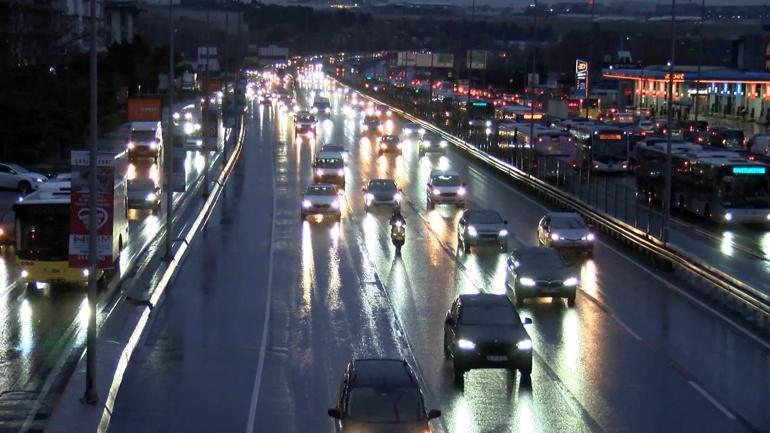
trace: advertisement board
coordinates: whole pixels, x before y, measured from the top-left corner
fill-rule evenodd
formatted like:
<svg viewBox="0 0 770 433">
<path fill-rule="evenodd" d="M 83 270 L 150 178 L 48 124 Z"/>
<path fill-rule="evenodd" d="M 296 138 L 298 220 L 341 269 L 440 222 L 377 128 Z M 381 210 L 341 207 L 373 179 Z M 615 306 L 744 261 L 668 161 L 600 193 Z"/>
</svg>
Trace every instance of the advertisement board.
<svg viewBox="0 0 770 433">
<path fill-rule="evenodd" d="M 416 53 L 409 51 L 399 51 L 397 57 L 397 66 L 415 66 L 415 57 Z"/>
<path fill-rule="evenodd" d="M 433 53 L 433 67 L 440 68 L 453 68 L 454 64 L 454 55 L 450 53 Z"/>
<path fill-rule="evenodd" d="M 162 112 L 161 98 L 127 98 L 127 121 L 160 121 Z"/>
<path fill-rule="evenodd" d="M 90 151 L 71 151 L 71 190 L 69 240 L 69 267 L 82 268 L 89 266 L 89 201 Z M 96 163 L 96 209 L 97 243 L 97 268 L 102 269 L 112 268 L 115 260 L 112 256 L 114 203 L 115 177 L 115 162 L 114 155 L 109 152 L 98 152 Z"/>
<path fill-rule="evenodd" d="M 414 57 L 415 59 L 415 67 L 432 67 L 432 57 L 431 53 L 415 53 Z"/>
<path fill-rule="evenodd" d="M 575 69 L 575 97 L 586 97 L 588 89 L 588 62 L 584 60 L 577 59 Z"/>
<path fill-rule="evenodd" d="M 472 69 L 486 69 L 487 53 L 485 50 L 470 50 L 467 52 L 466 67 Z"/>
</svg>

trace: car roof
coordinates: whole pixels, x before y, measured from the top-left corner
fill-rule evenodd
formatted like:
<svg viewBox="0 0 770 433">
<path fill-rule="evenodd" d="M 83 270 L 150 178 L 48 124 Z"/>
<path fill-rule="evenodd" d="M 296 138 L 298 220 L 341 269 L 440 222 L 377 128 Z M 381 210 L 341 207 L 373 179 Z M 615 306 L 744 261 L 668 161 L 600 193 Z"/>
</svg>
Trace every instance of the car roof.
<svg viewBox="0 0 770 433">
<path fill-rule="evenodd" d="M 572 218 L 577 218 L 581 220 L 583 219 L 581 215 L 579 213 L 573 212 L 549 212 L 547 215 L 551 217 L 567 218 L 574 217 Z"/>
<path fill-rule="evenodd" d="M 419 388 L 416 379 L 413 375 L 411 369 L 405 361 L 400 359 L 393 359 L 374 358 L 370 359 L 356 359 L 352 361 L 352 376 L 351 381 L 354 387 L 368 387 L 383 388 L 410 387 Z"/>
<path fill-rule="evenodd" d="M 382 178 L 376 178 L 374 179 L 370 179 L 368 183 L 379 182 L 386 182 L 395 184 L 395 183 L 394 179 Z"/>
<path fill-rule="evenodd" d="M 341 159 L 340 151 L 339 153 L 338 151 L 320 150 L 316 156 L 316 159 Z"/>
<path fill-rule="evenodd" d="M 462 294 L 457 297 L 462 305 L 509 305 L 513 308 L 513 304 L 510 301 L 507 296 L 499 294 L 485 293 L 477 293 L 473 294 Z"/>
<path fill-rule="evenodd" d="M 309 190 L 312 188 L 332 188 L 336 190 L 337 188 L 335 185 L 327 183 L 312 183 L 308 185 L 307 190 Z"/>
<path fill-rule="evenodd" d="M 494 209 L 486 208 L 479 208 L 475 209 L 470 209 L 466 210 L 463 214 L 466 218 L 475 214 L 483 213 L 492 212 L 496 214 L 502 218 L 502 217 L 498 211 Z"/>
<path fill-rule="evenodd" d="M 454 170 L 447 170 L 433 169 L 435 170 L 431 170 L 430 175 L 431 178 L 437 176 L 455 176 L 459 177 L 459 173 Z"/>
</svg>

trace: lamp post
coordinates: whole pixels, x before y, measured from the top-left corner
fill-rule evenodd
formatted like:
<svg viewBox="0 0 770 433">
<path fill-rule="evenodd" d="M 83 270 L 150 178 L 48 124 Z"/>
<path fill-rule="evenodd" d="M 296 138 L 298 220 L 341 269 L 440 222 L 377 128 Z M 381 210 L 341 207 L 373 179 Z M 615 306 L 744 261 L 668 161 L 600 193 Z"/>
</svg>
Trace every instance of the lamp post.
<svg viewBox="0 0 770 433">
<path fill-rule="evenodd" d="M 675 48 L 676 40 L 676 27 L 675 10 L 676 0 L 672 0 L 671 15 L 671 54 L 668 69 L 667 122 L 667 136 L 666 155 L 665 184 L 661 236 L 663 244 L 667 244 L 669 237 L 669 223 L 671 210 L 672 168 L 671 148 L 672 130 L 673 81 L 674 75 Z"/>
<path fill-rule="evenodd" d="M 88 298 L 89 312 L 87 330 L 86 368 L 86 387 L 83 399 L 88 405 L 95 405 L 98 401 L 95 380 L 96 356 L 97 272 L 97 238 L 96 200 L 97 180 L 96 176 L 98 136 L 97 112 L 98 108 L 97 77 L 98 70 L 97 65 L 98 60 L 97 53 L 97 0 L 90 0 L 90 22 L 91 26 L 90 43 L 90 136 L 89 185 L 88 204 L 89 208 L 88 229 L 89 235 L 88 246 L 89 250 L 88 257 Z"/>
<path fill-rule="evenodd" d="M 165 211 L 166 221 L 165 258 L 170 261 L 173 256 L 172 250 L 173 242 L 172 210 L 173 204 L 173 153 L 174 149 L 173 136 L 173 112 L 175 77 L 174 76 L 174 39 L 173 6 L 174 0 L 169 0 L 168 18 L 169 24 L 169 39 L 168 106 L 167 143 L 164 148 L 165 181 L 166 213 Z"/>
<path fill-rule="evenodd" d="M 699 98 L 700 94 L 699 89 L 701 76 L 701 72 L 703 57 L 703 28 L 705 17 L 705 0 L 702 0 L 701 9 L 701 15 L 699 25 L 699 51 L 698 56 L 697 75 L 695 87 L 696 91 L 694 105 L 694 119 L 696 123 L 698 121 L 699 109 Z"/>
<path fill-rule="evenodd" d="M 529 154 L 530 160 L 528 165 L 531 167 L 534 159 L 534 139 L 533 135 L 534 131 L 534 117 L 535 103 L 534 94 L 535 96 L 534 87 L 534 79 L 536 71 L 536 30 L 537 24 L 538 2 L 535 0 L 534 5 L 534 14 L 531 40 L 532 44 L 532 62 L 530 79 L 528 85 L 530 92 L 531 109 L 530 110 L 530 119 L 529 146 L 530 144 Z M 528 167 L 525 171 L 529 171 Z"/>
<path fill-rule="evenodd" d="M 466 51 L 466 56 L 468 60 L 467 64 L 468 70 L 468 82 L 467 97 L 466 101 L 468 106 L 470 104 L 472 83 L 473 83 L 473 63 L 472 50 Z M 475 10 L 476 0 L 472 0 L 472 5 L 471 26 L 469 40 L 472 41 L 472 37 L 470 35 L 472 35 L 473 29 L 475 22 Z"/>
</svg>

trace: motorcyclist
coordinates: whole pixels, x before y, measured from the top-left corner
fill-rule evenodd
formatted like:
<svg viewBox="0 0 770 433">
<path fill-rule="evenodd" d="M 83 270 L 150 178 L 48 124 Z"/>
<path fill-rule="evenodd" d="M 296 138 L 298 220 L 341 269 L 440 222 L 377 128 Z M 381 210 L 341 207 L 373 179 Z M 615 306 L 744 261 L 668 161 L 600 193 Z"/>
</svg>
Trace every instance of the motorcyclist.
<svg viewBox="0 0 770 433">
<path fill-rule="evenodd" d="M 400 209 L 401 208 L 395 207 L 393 213 L 389 221 L 390 226 L 393 227 L 399 222 L 400 222 L 402 226 L 405 226 L 406 220 L 405 222 L 405 217 L 401 214 Z"/>
</svg>

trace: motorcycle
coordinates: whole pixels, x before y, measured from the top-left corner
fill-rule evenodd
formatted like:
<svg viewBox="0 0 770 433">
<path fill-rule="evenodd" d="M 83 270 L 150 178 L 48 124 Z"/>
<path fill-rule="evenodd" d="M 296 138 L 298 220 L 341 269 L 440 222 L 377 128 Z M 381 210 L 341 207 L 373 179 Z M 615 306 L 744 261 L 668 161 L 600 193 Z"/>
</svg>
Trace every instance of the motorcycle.
<svg viewBox="0 0 770 433">
<path fill-rule="evenodd" d="M 401 252 L 401 248 L 404 244 L 405 240 L 405 224 L 398 220 L 395 224 L 391 225 L 391 240 L 396 249 L 396 256 L 400 256 Z"/>
</svg>

